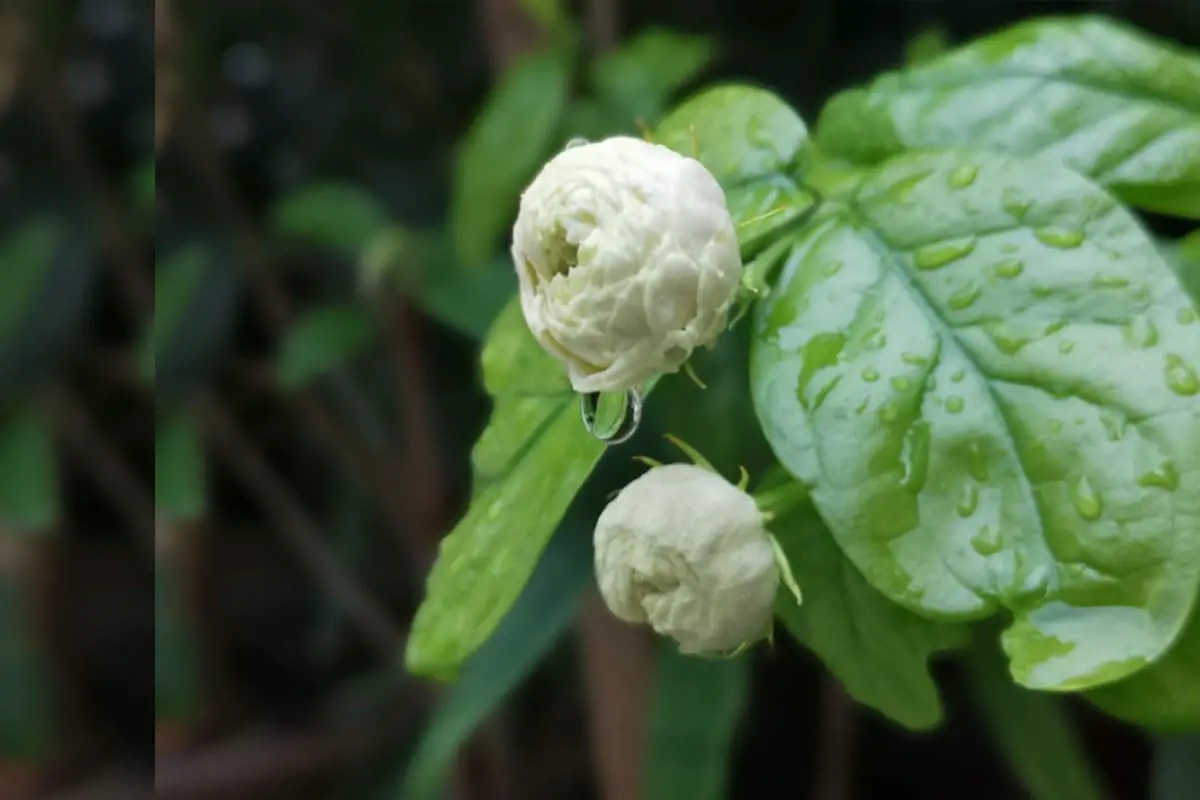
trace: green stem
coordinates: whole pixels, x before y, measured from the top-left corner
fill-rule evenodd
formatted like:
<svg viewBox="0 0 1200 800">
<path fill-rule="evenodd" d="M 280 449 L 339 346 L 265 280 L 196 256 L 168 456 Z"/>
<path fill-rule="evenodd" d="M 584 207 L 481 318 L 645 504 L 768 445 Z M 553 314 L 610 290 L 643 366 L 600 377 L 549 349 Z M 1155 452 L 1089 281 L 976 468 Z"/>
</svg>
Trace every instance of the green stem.
<svg viewBox="0 0 1200 800">
<path fill-rule="evenodd" d="M 760 511 L 769 519 L 774 519 L 786 513 L 807 500 L 809 496 L 808 487 L 796 480 L 791 480 L 785 484 L 754 494 L 753 498 Z"/>
</svg>

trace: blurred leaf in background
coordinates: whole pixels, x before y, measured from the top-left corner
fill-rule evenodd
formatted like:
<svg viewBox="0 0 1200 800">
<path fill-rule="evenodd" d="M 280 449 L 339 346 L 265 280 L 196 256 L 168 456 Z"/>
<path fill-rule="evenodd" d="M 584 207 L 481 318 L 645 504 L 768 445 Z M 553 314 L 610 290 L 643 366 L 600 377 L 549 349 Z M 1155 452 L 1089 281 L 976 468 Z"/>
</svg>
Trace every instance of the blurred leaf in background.
<svg viewBox="0 0 1200 800">
<path fill-rule="evenodd" d="M 60 511 L 59 477 L 52 432 L 44 409 L 35 405 L 0 407 L 0 528 L 22 534 L 39 534 L 48 532 L 58 520 Z"/>
<path fill-rule="evenodd" d="M 649 712 L 644 800 L 717 800 L 729 796 L 730 765 L 735 752 L 734 743 L 749 695 L 752 659 L 747 655 L 726 659 L 704 659 L 681 654 L 674 643 L 664 639 L 659 642 L 660 650 L 653 704 Z"/>
<path fill-rule="evenodd" d="M 555 146 L 554 137 L 567 104 L 569 69 L 562 56 L 553 51 L 535 53 L 524 57 L 507 70 L 494 89 L 460 145 L 453 176 L 450 224 L 458 264 L 470 268 L 486 263 L 498 245 L 501 234 L 515 217 L 517 199 L 525 184 L 533 177 L 544 158 Z"/>
<path fill-rule="evenodd" d="M 0 762 L 32 763 L 43 757 L 50 742 L 49 695 L 44 681 L 45 666 L 35 648 L 32 621 L 23 585 L 14 580 L 9 564 L 0 573 L 0 688 Z"/>
<path fill-rule="evenodd" d="M 277 356 L 276 371 L 279 384 L 286 389 L 297 389 L 350 361 L 370 344 L 376 333 L 375 321 L 369 310 L 359 305 L 344 304 L 318 307 L 306 312 L 288 329 Z"/>
</svg>

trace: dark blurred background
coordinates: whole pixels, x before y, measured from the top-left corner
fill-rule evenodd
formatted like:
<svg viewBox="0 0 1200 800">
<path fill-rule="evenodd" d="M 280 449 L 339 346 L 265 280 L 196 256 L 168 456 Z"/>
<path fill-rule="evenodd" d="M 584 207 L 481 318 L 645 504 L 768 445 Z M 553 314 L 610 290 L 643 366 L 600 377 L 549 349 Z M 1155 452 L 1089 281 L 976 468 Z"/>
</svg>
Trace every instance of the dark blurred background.
<svg viewBox="0 0 1200 800">
<path fill-rule="evenodd" d="M 539 570 L 539 585 L 571 575 L 580 588 L 554 622 L 527 597 L 523 627 L 513 620 L 469 686 L 456 692 L 405 677 L 402 641 L 439 539 L 461 513 L 470 492 L 469 451 L 489 412 L 477 370 L 479 340 L 515 287 L 503 248 L 518 192 L 540 162 L 573 134 L 593 137 L 650 126 L 672 100 L 715 80 L 740 79 L 771 87 L 812 122 L 830 94 L 879 72 L 1036 14 L 1105 12 L 1190 46 L 1200 45 L 1200 3 L 1190 0 L 1037 3 L 978 0 L 187 0 L 6 0 L 0 4 L 0 798 L 131 798 L 173 798 L 633 798 L 643 768 L 641 731 L 654 704 L 656 645 L 642 632 L 613 622 L 586 587 L 588 519 L 580 512 L 556 534 L 583 557 Z M 948 719 L 937 733 L 913 735 L 850 703 L 812 657 L 783 637 L 754 655 L 749 683 L 727 696 L 733 728 L 728 797 L 1023 798 L 954 665 L 939 665 Z M 1152 741 L 1075 702 L 1070 707 L 1096 771 L 1114 798 L 1151 798 Z M 569 65 L 556 80 L 526 65 L 545 52 Z M 413 794 L 413 754 L 431 778 L 429 794 Z"/>
</svg>

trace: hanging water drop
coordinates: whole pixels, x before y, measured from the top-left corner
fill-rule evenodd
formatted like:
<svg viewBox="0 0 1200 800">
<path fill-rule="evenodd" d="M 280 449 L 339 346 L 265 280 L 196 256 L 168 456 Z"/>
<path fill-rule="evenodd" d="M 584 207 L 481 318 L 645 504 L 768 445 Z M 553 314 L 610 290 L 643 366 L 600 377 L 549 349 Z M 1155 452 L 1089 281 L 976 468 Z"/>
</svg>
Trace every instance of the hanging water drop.
<svg viewBox="0 0 1200 800">
<path fill-rule="evenodd" d="M 1093 488 L 1085 476 L 1068 484 L 1068 495 L 1076 511 L 1083 520 L 1093 521 L 1099 519 L 1103 510 L 1102 498 Z"/>
<path fill-rule="evenodd" d="M 643 403 L 641 394 L 635 389 L 626 392 L 616 393 L 586 393 L 580 395 L 581 416 L 585 427 L 595 438 L 607 445 L 620 444 L 628 440 L 636 433 L 641 421 Z M 612 409 L 612 403 L 619 399 L 619 405 Z"/>
</svg>

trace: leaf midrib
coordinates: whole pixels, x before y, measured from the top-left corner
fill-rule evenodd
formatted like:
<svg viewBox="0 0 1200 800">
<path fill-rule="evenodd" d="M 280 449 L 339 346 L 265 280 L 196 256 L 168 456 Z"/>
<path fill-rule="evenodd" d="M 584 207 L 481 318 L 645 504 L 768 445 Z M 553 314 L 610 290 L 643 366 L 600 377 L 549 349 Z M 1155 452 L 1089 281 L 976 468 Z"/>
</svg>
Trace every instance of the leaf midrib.
<svg viewBox="0 0 1200 800">
<path fill-rule="evenodd" d="M 1038 535 L 1049 547 L 1045 521 L 1037 502 L 1033 486 L 1020 455 L 1020 449 L 1013 433 L 1012 424 L 1005 414 L 999 398 L 993 388 L 986 372 L 973 357 L 970 351 L 959 340 L 953 328 L 943 320 L 924 291 L 916 284 L 896 249 L 892 247 L 870 218 L 859 206 L 857 191 L 845 199 L 844 209 L 852 224 L 856 223 L 856 231 L 881 260 L 890 267 L 912 300 L 931 323 L 941 339 L 959 352 L 984 386 L 1000 427 L 1004 432 L 1019 470 L 1022 495 L 1033 511 L 1038 524 Z M 987 604 L 995 604 L 997 600 L 980 596 L 975 588 L 962 582 L 954 572 L 950 571 L 951 576 L 972 594 Z"/>
</svg>

